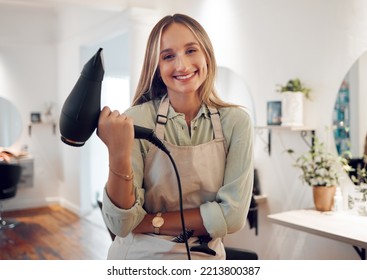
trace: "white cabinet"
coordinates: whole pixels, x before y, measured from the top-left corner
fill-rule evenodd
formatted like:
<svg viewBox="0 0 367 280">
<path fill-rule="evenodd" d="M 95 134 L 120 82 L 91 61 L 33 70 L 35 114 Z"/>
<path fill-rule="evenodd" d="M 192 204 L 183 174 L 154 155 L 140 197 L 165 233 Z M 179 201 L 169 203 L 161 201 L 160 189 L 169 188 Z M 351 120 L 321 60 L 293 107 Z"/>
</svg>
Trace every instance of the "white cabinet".
<svg viewBox="0 0 367 280">
<path fill-rule="evenodd" d="M 28 188 L 33 187 L 34 177 L 34 158 L 32 157 L 28 157 L 19 160 L 19 164 L 21 165 L 22 169 L 21 177 L 19 182 L 18 184 L 18 188 Z"/>
</svg>

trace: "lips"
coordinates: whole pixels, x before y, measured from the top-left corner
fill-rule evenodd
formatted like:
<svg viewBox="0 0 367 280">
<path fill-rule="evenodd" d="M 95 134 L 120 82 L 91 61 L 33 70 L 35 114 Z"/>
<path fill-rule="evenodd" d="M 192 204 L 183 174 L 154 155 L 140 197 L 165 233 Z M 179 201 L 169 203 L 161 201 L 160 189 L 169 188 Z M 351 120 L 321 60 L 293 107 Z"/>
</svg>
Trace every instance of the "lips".
<svg viewBox="0 0 367 280">
<path fill-rule="evenodd" d="M 179 75 L 175 76 L 174 75 L 175 79 L 182 81 L 189 79 L 194 76 L 196 72 L 191 73 L 186 75 Z"/>
</svg>

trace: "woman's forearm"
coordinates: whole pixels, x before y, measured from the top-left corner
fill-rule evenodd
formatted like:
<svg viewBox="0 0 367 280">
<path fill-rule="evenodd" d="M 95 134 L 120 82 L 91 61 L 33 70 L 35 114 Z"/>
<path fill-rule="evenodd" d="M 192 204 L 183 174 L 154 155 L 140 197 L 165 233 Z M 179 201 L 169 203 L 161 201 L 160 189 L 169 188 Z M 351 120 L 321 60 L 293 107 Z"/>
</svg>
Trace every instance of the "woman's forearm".
<svg viewBox="0 0 367 280">
<path fill-rule="evenodd" d="M 200 214 L 200 208 L 196 208 L 194 209 L 190 209 L 184 210 L 184 216 L 185 226 L 187 230 L 193 230 L 193 236 L 209 235 L 204 226 L 202 218 Z M 180 211 L 176 211 L 172 212 L 161 213 L 164 220 L 164 223 L 160 229 L 160 234 L 165 235 L 177 236 L 182 233 L 182 227 L 181 216 Z M 152 221 L 156 214 L 146 214 L 142 222 L 134 229 L 133 233 L 154 233 L 154 228 L 152 224 Z"/>
<path fill-rule="evenodd" d="M 113 157 L 110 157 L 110 161 L 109 174 L 107 184 L 107 193 L 111 201 L 118 207 L 122 209 L 130 209 L 134 205 L 135 201 L 135 194 L 133 184 L 133 175 L 131 162 L 129 159 L 125 160 L 112 160 Z"/>
</svg>

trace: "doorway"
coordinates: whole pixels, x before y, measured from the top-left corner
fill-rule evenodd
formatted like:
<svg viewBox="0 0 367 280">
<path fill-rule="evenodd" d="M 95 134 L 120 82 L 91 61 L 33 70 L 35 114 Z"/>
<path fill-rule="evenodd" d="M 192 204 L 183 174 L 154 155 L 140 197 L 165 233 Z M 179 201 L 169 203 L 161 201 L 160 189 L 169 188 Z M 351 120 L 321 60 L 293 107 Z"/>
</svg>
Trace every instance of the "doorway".
<svg viewBox="0 0 367 280">
<path fill-rule="evenodd" d="M 90 59 L 95 54 L 99 48 L 103 48 L 102 54 L 105 71 L 104 78 L 102 83 L 101 98 L 101 110 L 104 106 L 108 106 L 113 110 L 125 111 L 129 107 L 131 102 L 130 97 L 130 79 L 128 57 L 128 35 L 125 33 L 108 39 L 96 44 L 82 47 L 81 52 L 81 58 L 84 63 Z M 89 187 L 84 189 L 82 196 L 90 198 L 90 204 L 93 209 L 97 207 L 96 199 L 101 199 L 104 186 L 107 180 L 108 172 L 108 152 L 106 147 L 103 142 L 99 139 L 95 132 L 88 142 L 87 152 L 83 156 L 88 159 L 88 175 Z"/>
</svg>

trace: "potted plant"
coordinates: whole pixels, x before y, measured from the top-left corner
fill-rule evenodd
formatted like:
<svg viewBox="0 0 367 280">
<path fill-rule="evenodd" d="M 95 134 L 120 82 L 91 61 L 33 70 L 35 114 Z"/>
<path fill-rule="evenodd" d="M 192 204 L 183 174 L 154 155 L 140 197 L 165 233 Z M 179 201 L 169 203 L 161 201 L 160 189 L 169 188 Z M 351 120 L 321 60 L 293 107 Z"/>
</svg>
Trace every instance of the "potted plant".
<svg viewBox="0 0 367 280">
<path fill-rule="evenodd" d="M 299 78 L 291 79 L 284 85 L 278 85 L 276 90 L 282 94 L 282 126 L 303 126 L 303 98 L 310 99 L 310 95 L 311 89 L 307 87 L 301 82 Z"/>
<path fill-rule="evenodd" d="M 291 79 L 285 84 L 287 85 L 278 85 L 278 87 L 277 91 L 281 93 L 289 92 L 296 93 L 301 92 L 304 96 L 306 99 L 310 99 L 310 95 L 311 89 L 307 87 L 301 82 L 299 78 L 294 78 L 296 79 Z"/>
<path fill-rule="evenodd" d="M 333 199 L 336 191 L 336 187 L 339 183 L 339 173 L 340 161 L 338 156 L 328 151 L 324 142 L 320 142 L 318 138 L 315 135 L 313 139 L 313 144 L 307 152 L 295 158 L 293 149 L 286 150 L 289 154 L 296 159 L 293 165 L 301 171 L 300 178 L 302 181 L 313 188 L 313 196 L 316 209 L 320 211 L 331 211 L 333 204 Z"/>
<path fill-rule="evenodd" d="M 354 185 L 353 191 L 348 196 L 348 205 L 349 209 L 355 209 L 359 215 L 367 216 L 367 155 L 364 155 L 363 158 L 352 159 L 351 154 L 347 152 L 342 155 L 343 159 L 343 163 L 344 169 L 349 175 Z"/>
</svg>

